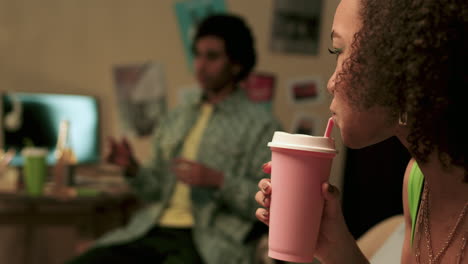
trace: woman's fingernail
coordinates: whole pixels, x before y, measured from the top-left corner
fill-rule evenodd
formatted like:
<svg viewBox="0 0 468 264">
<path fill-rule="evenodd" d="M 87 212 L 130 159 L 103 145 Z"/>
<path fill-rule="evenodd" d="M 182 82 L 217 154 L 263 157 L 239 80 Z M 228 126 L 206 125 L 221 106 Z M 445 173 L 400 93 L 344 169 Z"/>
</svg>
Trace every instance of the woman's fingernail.
<svg viewBox="0 0 468 264">
<path fill-rule="evenodd" d="M 264 163 L 262 166 L 262 170 L 266 169 L 265 168 L 268 164 L 269 163 Z"/>
<path fill-rule="evenodd" d="M 262 186 L 263 191 L 266 192 L 269 190 L 269 184 L 268 183 L 264 183 Z"/>
<path fill-rule="evenodd" d="M 331 183 L 328 187 L 328 192 L 330 193 L 334 193 L 335 189 L 333 185 L 332 187 Z"/>
<path fill-rule="evenodd" d="M 269 216 L 269 212 L 268 211 L 264 211 L 263 213 L 262 211 L 262 215 L 266 220 Z"/>
</svg>

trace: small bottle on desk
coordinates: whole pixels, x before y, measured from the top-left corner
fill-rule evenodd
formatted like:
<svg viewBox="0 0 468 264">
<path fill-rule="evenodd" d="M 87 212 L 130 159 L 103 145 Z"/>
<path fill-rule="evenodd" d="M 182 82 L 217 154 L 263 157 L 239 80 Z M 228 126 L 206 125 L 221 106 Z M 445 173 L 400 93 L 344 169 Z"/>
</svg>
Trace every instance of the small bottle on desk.
<svg viewBox="0 0 468 264">
<path fill-rule="evenodd" d="M 69 132 L 70 124 L 68 120 L 62 120 L 60 124 L 56 149 L 54 154 L 56 159 L 56 164 L 54 168 L 54 180 L 55 190 L 59 192 L 74 184 L 74 167 L 76 163 L 76 157 L 73 150 L 70 145 L 70 141 Z"/>
</svg>

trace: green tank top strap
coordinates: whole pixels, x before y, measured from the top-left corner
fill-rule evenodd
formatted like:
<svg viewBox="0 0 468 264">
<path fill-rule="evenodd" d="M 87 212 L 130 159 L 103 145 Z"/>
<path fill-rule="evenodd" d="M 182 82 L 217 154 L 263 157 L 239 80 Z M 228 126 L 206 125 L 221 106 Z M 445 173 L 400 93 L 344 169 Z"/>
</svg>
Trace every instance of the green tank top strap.
<svg viewBox="0 0 468 264">
<path fill-rule="evenodd" d="M 424 176 L 416 162 L 414 162 L 410 174 L 408 184 L 408 204 L 411 220 L 412 227 L 411 228 L 411 245 L 413 245 L 413 241 L 419 208 L 424 180 Z"/>
</svg>

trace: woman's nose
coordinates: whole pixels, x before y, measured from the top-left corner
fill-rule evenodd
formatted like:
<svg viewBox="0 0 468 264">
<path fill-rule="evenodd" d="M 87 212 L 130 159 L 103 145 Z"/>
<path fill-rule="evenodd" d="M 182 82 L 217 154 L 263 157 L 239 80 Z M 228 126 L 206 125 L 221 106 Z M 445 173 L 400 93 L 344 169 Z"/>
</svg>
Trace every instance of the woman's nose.
<svg viewBox="0 0 468 264">
<path fill-rule="evenodd" d="M 327 89 L 328 93 L 332 95 L 334 94 L 335 84 L 336 74 L 336 70 L 330 78 L 327 84 Z"/>
</svg>

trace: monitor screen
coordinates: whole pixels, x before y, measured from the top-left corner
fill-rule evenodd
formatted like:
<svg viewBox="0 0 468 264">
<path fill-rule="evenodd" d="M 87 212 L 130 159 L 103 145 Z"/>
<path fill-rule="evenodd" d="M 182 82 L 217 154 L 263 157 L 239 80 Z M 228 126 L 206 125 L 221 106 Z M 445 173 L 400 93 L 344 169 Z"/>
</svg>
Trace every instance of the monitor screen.
<svg viewBox="0 0 468 264">
<path fill-rule="evenodd" d="M 7 93 L 2 95 L 1 105 L 0 110 L 2 111 L 1 118 L 2 146 L 5 151 L 11 148 L 16 149 L 17 153 L 12 162 L 13 166 L 22 166 L 22 158 L 20 153 L 23 148 L 30 145 L 46 148 L 49 152 L 48 157 L 48 164 L 55 164 L 55 159 L 54 152 L 57 144 L 60 122 L 66 119 L 69 123 L 69 143 L 76 156 L 77 164 L 90 163 L 98 162 L 100 158 L 99 121 L 99 109 L 97 99 L 91 96 L 32 93 Z"/>
</svg>

